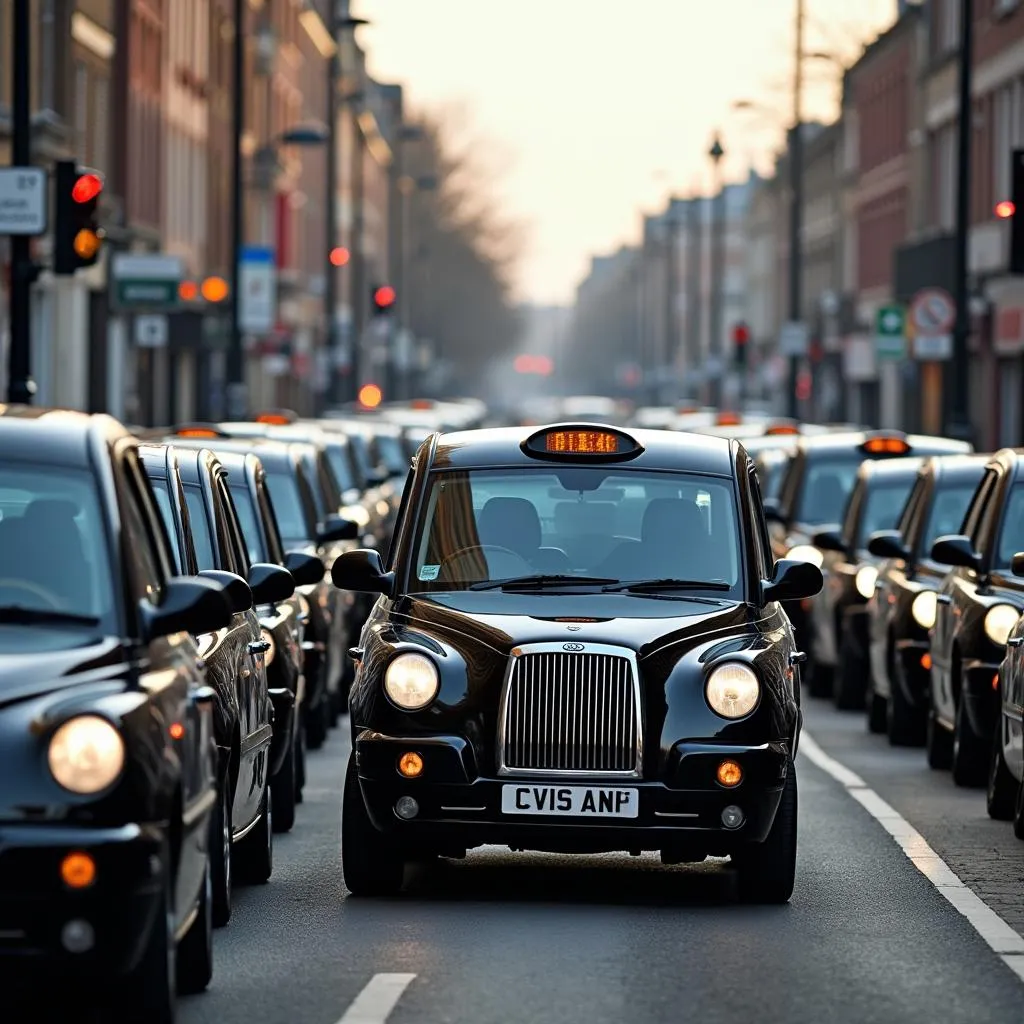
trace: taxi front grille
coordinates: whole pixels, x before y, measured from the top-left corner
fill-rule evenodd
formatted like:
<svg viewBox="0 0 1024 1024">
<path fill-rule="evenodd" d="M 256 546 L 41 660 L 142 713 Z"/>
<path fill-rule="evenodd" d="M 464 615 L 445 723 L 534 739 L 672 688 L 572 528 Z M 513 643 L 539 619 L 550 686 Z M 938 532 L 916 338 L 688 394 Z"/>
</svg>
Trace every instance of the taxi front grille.
<svg viewBox="0 0 1024 1024">
<path fill-rule="evenodd" d="M 506 684 L 500 729 L 501 773 L 508 774 L 539 772 L 561 774 L 639 776 L 641 760 L 641 739 L 638 678 L 632 654 L 569 653 L 559 650 L 513 654 Z"/>
</svg>

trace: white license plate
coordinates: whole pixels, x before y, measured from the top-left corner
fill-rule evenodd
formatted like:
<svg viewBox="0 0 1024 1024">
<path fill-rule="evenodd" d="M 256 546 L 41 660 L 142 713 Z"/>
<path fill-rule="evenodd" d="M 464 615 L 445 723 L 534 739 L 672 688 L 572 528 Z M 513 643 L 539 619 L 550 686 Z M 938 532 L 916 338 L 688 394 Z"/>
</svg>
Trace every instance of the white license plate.
<svg viewBox="0 0 1024 1024">
<path fill-rule="evenodd" d="M 505 784 L 502 790 L 502 813 L 510 814 L 545 815 L 608 818 L 638 818 L 639 791 L 635 789 L 585 786 L 553 786 L 520 784 Z"/>
</svg>

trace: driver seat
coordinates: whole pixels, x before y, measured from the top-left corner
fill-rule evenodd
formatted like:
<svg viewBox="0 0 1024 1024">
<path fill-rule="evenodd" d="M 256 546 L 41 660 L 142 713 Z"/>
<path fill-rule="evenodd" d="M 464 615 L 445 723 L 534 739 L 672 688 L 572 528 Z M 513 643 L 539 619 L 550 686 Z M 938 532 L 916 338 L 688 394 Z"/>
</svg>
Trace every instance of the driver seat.
<svg viewBox="0 0 1024 1024">
<path fill-rule="evenodd" d="M 571 564 L 566 552 L 558 548 L 542 546 L 542 530 L 539 515 L 534 505 L 528 499 L 516 497 L 497 497 L 489 499 L 484 505 L 478 518 L 478 534 L 481 544 L 500 546 L 513 551 L 542 573 L 560 574 L 571 572 Z"/>
</svg>

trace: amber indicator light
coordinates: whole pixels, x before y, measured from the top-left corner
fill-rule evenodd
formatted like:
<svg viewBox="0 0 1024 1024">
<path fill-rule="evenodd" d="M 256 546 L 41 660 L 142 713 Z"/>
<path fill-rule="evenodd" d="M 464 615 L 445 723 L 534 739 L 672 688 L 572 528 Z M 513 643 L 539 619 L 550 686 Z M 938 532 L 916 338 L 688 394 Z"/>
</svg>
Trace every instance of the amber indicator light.
<svg viewBox="0 0 1024 1024">
<path fill-rule="evenodd" d="M 729 426 L 740 425 L 742 422 L 742 418 L 739 414 L 732 412 L 722 412 L 717 415 L 716 420 L 716 425 L 721 426 Z"/>
<path fill-rule="evenodd" d="M 765 432 L 766 436 L 795 435 L 799 435 L 799 428 L 789 424 L 770 425 Z"/>
<path fill-rule="evenodd" d="M 288 425 L 292 422 L 291 418 L 286 415 L 277 413 L 264 413 L 256 416 L 256 421 L 263 424 L 272 425 Z"/>
<path fill-rule="evenodd" d="M 184 428 L 176 432 L 176 436 L 182 437 L 201 438 L 215 438 L 219 436 L 216 432 L 207 428 Z"/>
<path fill-rule="evenodd" d="M 61 863 L 60 870 L 62 879 L 69 888 L 82 889 L 92 885 L 96 877 L 96 865 L 92 856 L 83 852 L 73 852 L 66 855 Z"/>
<path fill-rule="evenodd" d="M 743 773 L 742 769 L 738 763 L 732 760 L 724 760 L 718 767 L 716 774 L 717 781 L 723 786 L 729 788 L 733 788 L 741 782 L 743 777 Z"/>
<path fill-rule="evenodd" d="M 904 454 L 910 451 L 910 446 L 903 438 L 891 437 L 883 437 L 881 438 L 872 438 L 866 441 L 862 447 L 865 452 L 877 454 Z"/>
<path fill-rule="evenodd" d="M 406 752 L 400 757 L 398 765 L 399 771 L 405 778 L 416 778 L 422 774 L 424 765 L 422 757 L 417 752 Z"/>
<path fill-rule="evenodd" d="M 175 722 L 170 725 L 168 732 L 171 738 L 175 740 L 179 740 L 183 738 L 185 734 L 185 728 L 183 724 L 179 722 Z"/>
<path fill-rule="evenodd" d="M 613 434 L 595 431 L 558 431 L 547 434 L 545 438 L 545 450 L 551 452 L 585 454 L 614 454 L 618 452 L 618 437 Z"/>
<path fill-rule="evenodd" d="M 921 666 L 926 670 L 930 670 L 932 666 L 932 661 L 930 653 L 925 652 L 921 657 Z"/>
</svg>

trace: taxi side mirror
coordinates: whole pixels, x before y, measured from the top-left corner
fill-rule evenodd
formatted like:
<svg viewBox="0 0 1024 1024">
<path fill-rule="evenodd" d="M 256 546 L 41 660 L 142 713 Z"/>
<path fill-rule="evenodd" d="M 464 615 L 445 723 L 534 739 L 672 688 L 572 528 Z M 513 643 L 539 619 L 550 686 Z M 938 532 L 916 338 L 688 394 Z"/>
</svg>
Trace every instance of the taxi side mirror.
<svg viewBox="0 0 1024 1024">
<path fill-rule="evenodd" d="M 962 567 L 977 570 L 980 564 L 980 557 L 974 549 L 970 538 L 965 535 L 947 535 L 937 539 L 931 550 L 931 556 L 932 560 L 941 564 L 957 567 Z"/>
<path fill-rule="evenodd" d="M 249 581 L 254 603 L 258 605 L 267 605 L 288 600 L 295 592 L 296 581 L 290 572 L 284 567 L 271 563 L 256 563 L 251 566 Z"/>
<path fill-rule="evenodd" d="M 185 631 L 194 635 L 216 631 L 229 626 L 233 613 L 232 602 L 222 582 L 200 576 L 187 577 L 175 577 L 167 580 L 162 590 L 160 603 L 155 605 L 147 599 L 140 601 L 139 608 L 143 639 L 147 641 Z"/>
<path fill-rule="evenodd" d="M 332 581 L 337 588 L 349 591 L 392 595 L 395 577 L 393 573 L 384 571 L 379 552 L 372 549 L 357 549 L 341 554 L 335 561 L 331 571 Z"/>
<path fill-rule="evenodd" d="M 824 580 L 820 569 L 811 562 L 785 559 L 777 562 L 771 580 L 762 582 L 762 604 L 780 601 L 800 600 L 814 596 L 822 590 Z"/>
<path fill-rule="evenodd" d="M 253 607 L 253 596 L 249 584 L 241 577 L 234 573 L 222 570 L 204 570 L 199 573 L 200 578 L 207 579 L 219 584 L 223 587 L 231 608 L 232 613 L 239 613 L 247 611 Z"/>
<path fill-rule="evenodd" d="M 324 544 L 358 539 L 360 534 L 360 526 L 352 520 L 347 519 L 336 513 L 330 513 L 318 528 L 317 537 L 319 544 Z"/>
<path fill-rule="evenodd" d="M 1024 577 L 1024 552 L 1019 552 L 1013 555 L 1011 563 L 1011 570 L 1014 576 Z"/>
<path fill-rule="evenodd" d="M 873 533 L 868 540 L 867 549 L 869 553 L 883 559 L 892 559 L 907 560 L 911 554 L 904 544 L 902 536 L 899 531 L 891 530 L 884 530 Z"/>
<path fill-rule="evenodd" d="M 846 546 L 841 536 L 839 529 L 831 527 L 819 531 L 812 536 L 811 540 L 811 544 L 823 551 L 830 551 L 842 553 L 846 552 Z"/>
<path fill-rule="evenodd" d="M 324 566 L 320 557 L 301 551 L 292 551 L 285 554 L 284 566 L 291 573 L 296 586 L 302 586 L 317 585 L 324 577 Z"/>
</svg>

